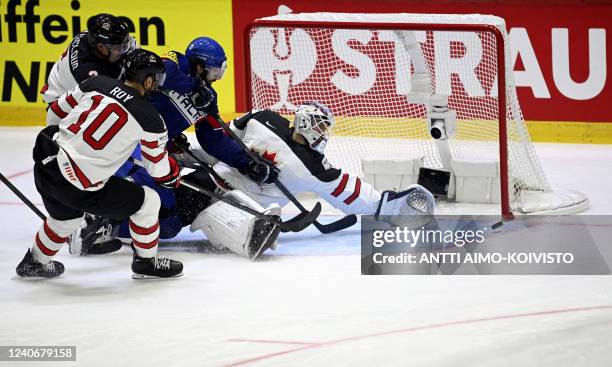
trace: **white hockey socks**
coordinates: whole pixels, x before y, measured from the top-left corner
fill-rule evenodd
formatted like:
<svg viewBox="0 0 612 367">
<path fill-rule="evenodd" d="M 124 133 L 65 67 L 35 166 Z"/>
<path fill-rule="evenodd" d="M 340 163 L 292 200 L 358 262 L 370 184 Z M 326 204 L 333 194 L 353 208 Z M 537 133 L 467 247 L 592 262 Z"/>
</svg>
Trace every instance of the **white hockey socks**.
<svg viewBox="0 0 612 367">
<path fill-rule="evenodd" d="M 148 187 L 144 186 L 145 196 L 143 204 L 139 211 L 129 217 L 129 228 L 136 255 L 143 258 L 150 258 L 156 256 L 159 239 L 159 227 L 158 214 L 160 209 L 161 203 L 159 196 L 154 190 Z"/>
</svg>

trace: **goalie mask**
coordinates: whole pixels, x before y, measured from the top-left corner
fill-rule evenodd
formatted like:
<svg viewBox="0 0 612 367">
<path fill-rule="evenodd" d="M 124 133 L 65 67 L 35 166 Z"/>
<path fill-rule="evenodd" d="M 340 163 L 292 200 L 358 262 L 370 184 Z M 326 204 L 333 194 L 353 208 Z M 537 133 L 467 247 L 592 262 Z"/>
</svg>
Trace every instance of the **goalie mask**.
<svg viewBox="0 0 612 367">
<path fill-rule="evenodd" d="M 299 107 L 295 114 L 294 121 L 294 125 L 297 133 L 301 134 L 307 141 L 312 149 L 323 155 L 323 153 L 334 124 L 334 118 L 330 110 L 324 104 L 317 102 L 309 102 Z"/>
</svg>

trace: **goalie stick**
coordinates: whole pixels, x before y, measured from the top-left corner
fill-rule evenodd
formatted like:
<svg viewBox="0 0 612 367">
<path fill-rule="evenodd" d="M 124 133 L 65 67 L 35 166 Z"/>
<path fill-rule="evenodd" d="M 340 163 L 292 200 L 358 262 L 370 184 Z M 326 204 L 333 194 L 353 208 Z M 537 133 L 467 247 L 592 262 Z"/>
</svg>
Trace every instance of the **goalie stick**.
<svg viewBox="0 0 612 367">
<path fill-rule="evenodd" d="M 284 222 L 275 217 L 266 215 L 236 201 L 219 194 L 213 192 L 183 179 L 180 184 L 202 193 L 208 196 L 224 202 L 259 218 L 265 219 L 276 225 L 285 231 L 298 232 L 306 228 L 317 218 L 321 211 L 321 207 L 320 203 L 317 203 L 311 212 L 303 212 L 290 220 Z M 60 149 L 61 149 L 57 142 L 47 135 L 42 133 L 41 135 Z M 142 163 L 135 160 L 133 160 L 134 164 L 142 166 Z"/>
<path fill-rule="evenodd" d="M 357 221 L 356 215 L 350 214 L 334 222 L 327 224 L 323 224 L 315 220 L 313 224 L 321 233 L 326 234 L 331 233 L 350 227 L 356 223 Z M 268 161 L 262 158 L 257 154 L 249 149 L 244 143 L 230 128 L 220 117 L 218 120 L 219 124 L 223 129 L 256 163 L 270 165 Z M 302 212 L 307 210 L 277 177 L 274 182 L 274 183 L 293 204 Z M 251 118 L 252 110 L 240 118 Z M 271 166 L 274 170 L 278 168 Z"/>
<path fill-rule="evenodd" d="M 190 188 L 196 191 L 229 204 L 235 207 L 255 216 L 269 221 L 275 225 L 286 231 L 295 232 L 301 231 L 314 222 L 320 213 L 321 209 L 321 204 L 317 202 L 312 211 L 305 211 L 293 218 L 287 221 L 282 221 L 276 217 L 266 215 L 236 201 L 202 187 L 186 180 L 181 180 L 180 185 Z"/>
<path fill-rule="evenodd" d="M 228 182 L 217 173 L 211 166 L 204 162 L 200 159 L 190 150 L 188 146 L 184 145 L 177 145 L 179 148 L 197 162 L 198 166 L 202 168 L 208 172 L 214 179 L 219 187 L 224 190 L 234 190 L 235 188 Z M 328 230 L 325 225 L 321 225 L 315 220 L 313 223 L 321 233 L 329 233 L 324 230 Z M 305 213 L 309 213 L 298 201 L 296 205 L 300 209 L 301 213 L 297 216 L 299 216 Z M 339 229 L 332 229 L 331 233 Z M 320 206 L 320 203 L 317 202 L 317 205 Z M 325 227 L 320 229 L 319 226 Z M 282 229 L 286 232 L 288 230 Z M 349 224 L 351 225 L 355 223 Z"/>
<path fill-rule="evenodd" d="M 185 144 L 177 143 L 176 138 L 173 143 L 183 152 L 190 156 L 198 165 L 200 167 L 207 171 L 213 178 L 216 182 L 217 186 L 224 190 L 234 190 L 235 188 L 228 182 L 223 178 L 208 164 L 197 157 L 189 148 L 189 144 Z"/>
<path fill-rule="evenodd" d="M 205 169 L 208 173 L 212 175 L 215 180 L 222 189 L 234 189 L 234 187 L 217 173 L 210 165 L 200 159 L 191 151 L 190 151 L 188 146 L 182 145 L 176 145 L 184 152 L 197 162 L 199 167 Z M 324 234 L 330 233 L 352 226 L 356 221 L 356 216 L 350 215 L 328 225 L 320 224 L 317 220 L 313 223 L 320 232 Z M 301 212 L 307 212 L 307 211 L 296 198 L 295 204 Z"/>
</svg>

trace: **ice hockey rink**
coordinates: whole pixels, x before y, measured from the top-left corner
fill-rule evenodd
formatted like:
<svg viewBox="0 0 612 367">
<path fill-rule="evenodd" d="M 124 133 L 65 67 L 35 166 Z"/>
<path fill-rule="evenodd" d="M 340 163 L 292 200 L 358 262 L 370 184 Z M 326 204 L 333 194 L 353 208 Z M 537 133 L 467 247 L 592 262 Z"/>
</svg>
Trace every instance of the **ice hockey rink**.
<svg viewBox="0 0 612 367">
<path fill-rule="evenodd" d="M 212 253 L 190 241 L 201 237 L 182 231 L 180 241 L 162 245 L 161 252 L 185 263 L 184 277 L 175 280 L 139 281 L 131 279 L 131 249 L 125 248 L 117 253 L 101 256 L 75 257 L 63 248 L 56 258 L 67 266 L 62 278 L 44 281 L 17 280 L 14 269 L 30 245 L 41 220 L 2 184 L 0 191 L 1 238 L 0 257 L 0 345 L 77 345 L 77 362 L 54 362 L 53 366 L 71 365 L 144 366 L 474 366 L 609 366 L 612 360 L 612 276 L 360 276 L 359 227 L 324 236 L 311 227 L 302 233 L 281 234 L 277 251 L 268 251 L 262 260 L 253 262 L 228 254 Z M 580 190 L 590 198 L 589 214 L 612 214 L 612 145 L 534 144 L 549 181 L 555 186 Z M 44 211 L 33 184 L 31 150 L 38 128 L 0 128 L 1 172 Z M 338 213 L 326 207 L 321 222 L 339 218 Z M 35 367 L 45 364 L 31 361 Z"/>
</svg>

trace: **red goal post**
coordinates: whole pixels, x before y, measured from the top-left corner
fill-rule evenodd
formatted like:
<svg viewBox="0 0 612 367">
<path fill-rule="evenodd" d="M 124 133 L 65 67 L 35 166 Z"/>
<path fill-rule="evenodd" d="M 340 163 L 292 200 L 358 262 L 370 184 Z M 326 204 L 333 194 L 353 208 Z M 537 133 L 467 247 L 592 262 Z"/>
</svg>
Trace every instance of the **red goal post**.
<svg viewBox="0 0 612 367">
<path fill-rule="evenodd" d="M 258 89 L 263 83 L 253 70 L 253 38 L 256 32 L 263 29 L 277 30 L 276 43 L 290 40 L 287 34 L 283 31 L 284 41 L 278 34 L 278 30 L 294 31 L 303 30 L 315 39 L 320 32 L 342 30 L 398 31 L 451 32 L 470 32 L 478 35 L 489 34 L 494 41 L 495 75 L 488 78 L 496 80 L 496 97 L 497 101 L 495 115 L 497 122 L 497 155 L 495 159 L 499 159 L 499 182 L 501 213 L 503 217 L 508 219 L 513 217 L 513 211 L 523 211 L 524 205 L 520 202 L 523 190 L 551 192 L 527 133 L 515 93 L 513 81 L 508 85 L 508 72 L 512 73 L 512 68 L 507 59 L 507 34 L 501 18 L 476 15 L 456 15 L 398 14 L 410 19 L 421 16 L 427 21 L 422 22 L 404 21 L 376 21 L 386 16 L 393 18 L 394 14 L 357 14 L 312 13 L 308 14 L 286 14 L 256 20 L 245 29 L 245 71 L 247 108 L 270 108 L 275 101 L 269 97 L 269 93 L 260 93 Z M 341 100 L 331 92 L 318 94 L 319 90 L 315 88 L 295 94 L 291 94 L 291 89 L 297 87 L 289 81 L 287 96 L 289 105 L 302 103 L 306 100 L 319 100 L 328 105 L 337 116 L 343 116 L 349 108 L 342 112 L 337 110 L 337 100 Z M 512 158 L 509 152 L 508 135 L 508 118 L 509 112 L 513 118 L 513 123 L 519 125 L 518 137 L 512 138 L 526 147 L 517 155 L 523 154 L 528 157 L 514 157 L 514 167 L 508 167 Z M 454 156 L 461 156 L 461 150 L 465 149 L 466 144 L 463 140 L 463 146 L 451 147 Z M 457 100 L 453 100 L 455 85 L 449 95 L 449 106 L 458 104 Z M 488 20 L 501 20 L 502 27 L 498 24 L 477 21 L 478 17 Z M 526 165 L 525 170 L 532 170 L 534 174 L 528 173 L 522 178 L 520 164 Z M 280 107 L 278 111 L 284 114 L 291 115 L 291 108 Z M 508 103 L 516 103 L 515 112 L 509 110 Z M 317 58 L 317 64 L 325 61 L 325 57 Z M 430 155 L 430 148 L 426 148 L 425 155 Z M 508 88 L 512 88 L 512 95 L 508 96 Z M 432 77 L 432 84 L 435 84 L 436 75 Z M 308 84 L 308 76 L 302 83 Z M 266 62 L 261 60 L 255 62 L 261 64 Z M 530 179 L 532 183 L 521 183 Z M 430 65 L 435 61 L 426 60 Z M 478 136 L 475 140 L 485 140 Z M 353 154 L 350 150 L 345 154 Z M 353 16 L 359 20 L 353 21 Z M 457 23 L 452 22 L 456 17 Z M 527 158 L 528 164 L 523 163 Z"/>
</svg>

